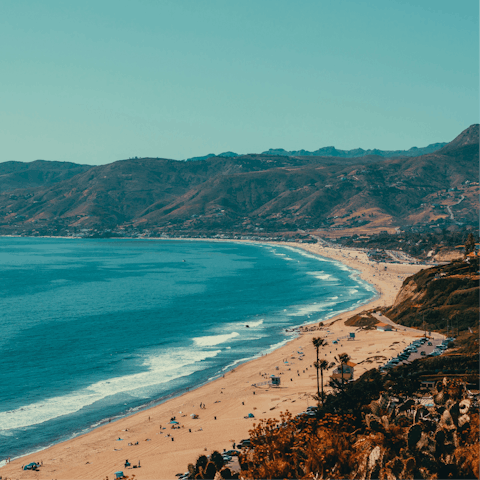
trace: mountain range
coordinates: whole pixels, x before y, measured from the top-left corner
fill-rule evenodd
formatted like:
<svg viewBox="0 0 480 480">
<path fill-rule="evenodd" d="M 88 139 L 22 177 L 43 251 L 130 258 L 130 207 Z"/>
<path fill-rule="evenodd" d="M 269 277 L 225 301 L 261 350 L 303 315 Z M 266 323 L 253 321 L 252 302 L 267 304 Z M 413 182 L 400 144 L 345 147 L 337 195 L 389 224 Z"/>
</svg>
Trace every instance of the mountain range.
<svg viewBox="0 0 480 480">
<path fill-rule="evenodd" d="M 269 149 L 260 155 L 267 155 L 290 156 L 294 157 L 305 156 L 339 157 L 344 158 L 362 157 L 364 156 L 375 155 L 386 158 L 399 157 L 412 157 L 434 152 L 442 148 L 447 143 L 435 143 L 421 148 L 413 147 L 408 150 L 401 150 L 389 151 L 377 149 L 373 149 L 365 150 L 360 148 L 349 150 L 339 150 L 332 146 L 321 148 L 312 152 L 304 150 L 292 151 L 287 151 L 283 149 Z M 190 158 L 185 161 L 198 161 L 207 159 L 216 156 L 229 158 L 230 157 L 237 157 L 242 155 L 229 151 L 216 155 L 212 153 L 204 156 Z"/>
<path fill-rule="evenodd" d="M 93 166 L 41 161 L 29 163 L 9 162 L 0 165 L 0 234 L 65 234 L 82 230 L 113 231 L 127 228 L 158 233 L 195 234 L 218 232 L 294 232 L 299 230 L 334 229 L 389 229 L 410 225 L 443 223 L 447 225 L 478 224 L 478 180 L 479 172 L 478 125 L 472 125 L 451 142 L 436 151 L 415 157 L 385 158 L 376 154 L 350 158 L 309 155 L 296 156 L 257 154 L 225 157 L 215 156 L 202 161 L 183 162 L 166 159 L 146 158 L 122 160 L 107 165 Z"/>
</svg>

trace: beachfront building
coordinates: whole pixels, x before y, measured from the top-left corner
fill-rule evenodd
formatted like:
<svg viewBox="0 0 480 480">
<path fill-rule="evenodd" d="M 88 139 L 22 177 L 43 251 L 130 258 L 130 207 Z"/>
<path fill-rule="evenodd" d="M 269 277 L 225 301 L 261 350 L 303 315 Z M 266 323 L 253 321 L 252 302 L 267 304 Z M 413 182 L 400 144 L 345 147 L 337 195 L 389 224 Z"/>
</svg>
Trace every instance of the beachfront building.
<svg viewBox="0 0 480 480">
<path fill-rule="evenodd" d="M 345 364 L 343 364 L 334 369 L 331 376 L 329 377 L 332 379 L 341 381 L 342 379 L 342 366 L 343 368 L 343 377 L 344 381 L 348 381 L 353 379 L 354 373 L 354 367 L 356 364 L 350 361 Z"/>
<path fill-rule="evenodd" d="M 377 329 L 377 330 L 384 331 L 392 331 L 392 326 L 388 324 L 381 322 L 376 325 Z"/>
</svg>

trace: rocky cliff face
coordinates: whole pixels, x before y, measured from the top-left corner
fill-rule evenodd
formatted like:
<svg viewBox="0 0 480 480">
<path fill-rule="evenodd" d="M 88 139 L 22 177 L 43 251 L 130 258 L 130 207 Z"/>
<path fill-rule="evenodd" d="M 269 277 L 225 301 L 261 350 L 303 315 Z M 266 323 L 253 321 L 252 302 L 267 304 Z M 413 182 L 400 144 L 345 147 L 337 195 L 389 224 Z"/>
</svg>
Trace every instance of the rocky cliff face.
<svg viewBox="0 0 480 480">
<path fill-rule="evenodd" d="M 473 259 L 468 263 L 460 261 L 423 270 L 405 280 L 393 306 L 385 313 L 389 318 L 398 323 L 408 326 L 422 328 L 424 320 L 428 329 L 446 331 L 448 319 L 450 329 L 462 331 L 471 328 L 478 328 L 479 316 L 479 276 L 478 272 L 479 264 L 478 259 Z"/>
</svg>

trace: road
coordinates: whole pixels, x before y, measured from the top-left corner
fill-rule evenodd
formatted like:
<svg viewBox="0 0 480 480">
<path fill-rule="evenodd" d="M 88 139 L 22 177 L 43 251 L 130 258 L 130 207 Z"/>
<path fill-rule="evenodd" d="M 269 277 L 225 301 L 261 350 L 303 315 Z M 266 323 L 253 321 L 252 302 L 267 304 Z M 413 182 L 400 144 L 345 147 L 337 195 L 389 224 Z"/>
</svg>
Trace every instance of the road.
<svg viewBox="0 0 480 480">
<path fill-rule="evenodd" d="M 406 263 L 415 264 L 419 263 L 419 261 L 406 253 L 401 251 L 395 250 L 386 250 L 386 252 L 394 261 L 402 263 Z"/>
<path fill-rule="evenodd" d="M 436 332 L 430 332 L 432 333 L 428 336 L 430 340 L 422 346 L 418 347 L 418 351 L 411 353 L 407 360 L 398 362 L 398 365 L 406 364 L 420 358 L 424 358 L 426 357 L 421 355 L 422 350 L 427 355 L 434 350 L 436 346 L 440 344 L 447 337 L 443 335 Z M 425 333 L 421 330 L 403 326 L 395 323 L 387 317 L 381 314 L 377 313 L 371 313 L 377 320 L 390 325 L 399 331 L 403 331 L 415 334 L 419 336 Z M 433 345 L 428 345 L 429 342 Z"/>
<path fill-rule="evenodd" d="M 448 211 L 450 215 L 450 218 L 453 222 L 454 220 L 454 216 L 450 206 L 446 206 L 446 208 Z M 459 204 L 464 200 L 465 196 L 463 195 L 461 195 L 461 197 L 458 202 L 452 205 L 453 206 L 455 206 Z"/>
<path fill-rule="evenodd" d="M 419 336 L 424 334 L 424 331 L 417 329 L 403 326 L 395 323 L 383 314 L 379 313 L 371 313 L 379 321 L 390 325 L 399 331 L 403 331 L 415 334 L 415 335 Z M 431 332 L 429 337 L 436 340 L 445 340 L 446 336 L 436 332 Z"/>
</svg>

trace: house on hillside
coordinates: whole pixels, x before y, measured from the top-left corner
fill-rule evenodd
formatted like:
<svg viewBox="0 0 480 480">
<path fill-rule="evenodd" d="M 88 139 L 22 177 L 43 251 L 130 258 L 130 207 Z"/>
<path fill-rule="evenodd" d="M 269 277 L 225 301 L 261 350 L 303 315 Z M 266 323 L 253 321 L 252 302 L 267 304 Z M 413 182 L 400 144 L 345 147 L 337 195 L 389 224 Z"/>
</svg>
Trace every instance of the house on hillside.
<svg viewBox="0 0 480 480">
<path fill-rule="evenodd" d="M 384 331 L 392 331 L 393 329 L 391 325 L 381 322 L 377 324 L 376 323 L 377 330 Z"/>
<path fill-rule="evenodd" d="M 343 368 L 343 377 L 344 381 L 348 381 L 353 379 L 354 373 L 354 367 L 356 364 L 350 361 L 345 364 L 343 364 L 334 369 L 330 378 L 336 380 L 340 380 L 341 382 L 342 376 L 342 366 Z"/>
</svg>

